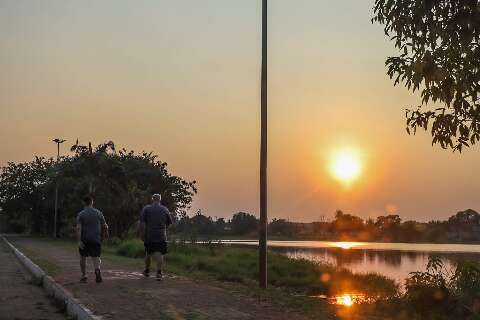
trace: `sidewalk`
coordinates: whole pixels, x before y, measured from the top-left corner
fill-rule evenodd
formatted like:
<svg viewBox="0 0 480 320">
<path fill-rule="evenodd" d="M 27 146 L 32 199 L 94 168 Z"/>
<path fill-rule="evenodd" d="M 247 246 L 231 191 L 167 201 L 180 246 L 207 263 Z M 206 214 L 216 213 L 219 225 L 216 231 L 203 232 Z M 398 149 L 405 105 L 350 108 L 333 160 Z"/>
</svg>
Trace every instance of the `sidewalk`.
<svg viewBox="0 0 480 320">
<path fill-rule="evenodd" d="M 59 320 L 65 320 L 66 316 L 58 311 L 49 298 L 45 295 L 45 291 L 41 288 L 29 283 L 29 276 L 8 248 L 0 240 L 0 320 L 40 320 L 44 319 Z"/>
<path fill-rule="evenodd" d="M 139 273 L 141 264 L 141 259 L 136 266 L 106 258 L 103 261 L 102 271 L 104 282 L 99 285 L 95 283 L 90 260 L 87 266 L 89 280 L 87 284 L 79 284 L 78 252 L 69 248 L 59 246 L 47 241 L 37 239 L 18 237 L 10 237 L 10 241 L 27 255 L 34 259 L 39 258 L 47 260 L 60 267 L 55 269 L 54 278 L 97 315 L 105 319 L 131 320 L 136 319 L 211 319 L 255 319 L 278 320 L 282 319 L 301 320 L 306 319 L 299 315 L 282 310 L 275 306 L 219 288 L 173 275 L 167 275 L 164 281 L 158 282 L 153 277 L 145 278 Z"/>
</svg>

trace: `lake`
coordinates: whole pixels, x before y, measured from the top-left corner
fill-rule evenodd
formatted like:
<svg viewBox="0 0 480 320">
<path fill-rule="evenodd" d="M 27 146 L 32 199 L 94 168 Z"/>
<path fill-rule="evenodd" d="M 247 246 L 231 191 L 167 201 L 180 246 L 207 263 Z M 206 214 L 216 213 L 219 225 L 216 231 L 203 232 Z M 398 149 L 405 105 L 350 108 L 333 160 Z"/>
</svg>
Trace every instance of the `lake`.
<svg viewBox="0 0 480 320">
<path fill-rule="evenodd" d="M 268 241 L 271 250 L 285 254 L 290 257 L 297 259 L 301 258 L 319 262 L 326 262 L 336 266 L 343 267 L 357 273 L 377 272 L 391 278 L 402 284 L 411 271 L 424 271 L 430 255 L 440 256 L 448 268 L 452 268 L 458 260 L 475 260 L 480 261 L 480 245 L 454 244 L 427 244 L 405 243 L 341 242 L 317 241 Z M 237 245 L 257 246 L 259 241 L 251 240 L 223 240 L 222 243 Z"/>
</svg>

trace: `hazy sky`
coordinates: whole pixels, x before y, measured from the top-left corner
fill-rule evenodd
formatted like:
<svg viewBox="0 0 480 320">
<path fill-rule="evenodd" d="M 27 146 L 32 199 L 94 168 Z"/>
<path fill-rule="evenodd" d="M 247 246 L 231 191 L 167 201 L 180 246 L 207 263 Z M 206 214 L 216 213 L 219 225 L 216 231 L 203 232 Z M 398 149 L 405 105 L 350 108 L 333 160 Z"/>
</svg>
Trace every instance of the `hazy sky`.
<svg viewBox="0 0 480 320">
<path fill-rule="evenodd" d="M 199 208 L 211 216 L 229 216 L 238 210 L 257 212 L 258 204 L 260 33 L 261 1 L 257 0 L 47 1 L 0 0 L 0 162 L 31 160 L 34 154 L 52 156 L 57 150 L 51 139 L 58 136 L 74 141 L 99 143 L 111 139 L 120 147 L 157 152 L 175 174 L 198 181 L 199 191 L 191 212 Z M 406 219 L 441 219 L 466 208 L 480 209 L 478 189 L 480 153 L 478 148 L 459 154 L 432 147 L 427 133 L 409 137 L 405 131 L 404 109 L 420 102 L 403 87 L 394 88 L 384 68 L 385 58 L 395 52 L 380 26 L 370 24 L 373 0 L 270 0 L 269 42 L 269 193 L 270 216 L 305 221 L 317 220 L 321 216 L 331 217 L 337 208 L 364 217 L 374 217 L 387 212 L 396 212 Z M 332 151 L 343 147 L 353 147 L 363 154 L 363 174 L 347 188 L 329 176 L 327 159 Z"/>
</svg>

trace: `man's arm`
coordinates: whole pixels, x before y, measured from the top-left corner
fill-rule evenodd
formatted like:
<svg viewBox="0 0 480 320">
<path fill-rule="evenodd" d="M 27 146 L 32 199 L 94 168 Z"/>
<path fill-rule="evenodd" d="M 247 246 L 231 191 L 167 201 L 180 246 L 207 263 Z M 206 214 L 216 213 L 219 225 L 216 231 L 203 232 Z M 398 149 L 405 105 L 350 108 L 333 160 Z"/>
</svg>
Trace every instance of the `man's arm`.
<svg viewBox="0 0 480 320">
<path fill-rule="evenodd" d="M 78 222 L 80 221 L 77 221 L 76 230 L 77 239 L 78 243 L 80 249 L 83 249 L 84 245 L 81 238 L 82 232 L 82 227 L 81 223 Z"/>
<path fill-rule="evenodd" d="M 173 220 L 171 216 L 171 214 L 167 209 L 167 218 L 166 225 L 167 227 L 171 225 L 172 223 L 173 225 Z"/>
<path fill-rule="evenodd" d="M 109 228 L 108 224 L 104 223 L 102 225 L 102 235 L 104 239 L 108 239 L 109 237 Z"/>
<path fill-rule="evenodd" d="M 107 224 L 105 219 L 103 213 L 100 212 L 100 216 L 101 228 L 102 238 L 104 239 L 108 239 L 109 237 L 109 228 L 108 224 Z"/>
<path fill-rule="evenodd" d="M 145 241 L 145 208 L 144 208 L 141 213 L 139 223 L 139 235 L 141 240 L 144 241 Z"/>
<path fill-rule="evenodd" d="M 145 223 L 141 221 L 140 220 L 139 227 L 139 235 L 141 240 L 144 241 L 145 241 Z"/>
</svg>

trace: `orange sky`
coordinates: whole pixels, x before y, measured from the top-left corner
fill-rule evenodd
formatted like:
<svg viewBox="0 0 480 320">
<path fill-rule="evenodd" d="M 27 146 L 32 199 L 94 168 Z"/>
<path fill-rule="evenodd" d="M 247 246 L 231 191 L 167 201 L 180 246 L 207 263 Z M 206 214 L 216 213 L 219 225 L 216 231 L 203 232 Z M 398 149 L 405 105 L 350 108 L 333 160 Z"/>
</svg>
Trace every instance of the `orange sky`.
<svg viewBox="0 0 480 320">
<path fill-rule="evenodd" d="M 113 140 L 119 145 L 136 150 L 154 150 L 174 173 L 198 181 L 199 192 L 191 212 L 199 208 L 211 216 L 228 216 L 239 210 L 257 212 L 258 202 L 260 1 L 251 0 L 103 1 L 66 2 L 61 0 L 31 1 L 0 0 L 0 143 L 0 162 L 30 160 L 34 154 L 55 155 L 55 145 L 49 141 L 58 135 L 72 142 L 78 137 L 81 142 Z M 477 148 L 458 154 L 431 147 L 429 135 L 407 136 L 404 127 L 404 108 L 419 104 L 418 98 L 401 87 L 394 88 L 385 73 L 384 59 L 395 51 L 383 34 L 382 27 L 370 24 L 372 1 L 276 0 L 270 3 L 269 164 L 270 216 L 309 221 L 332 216 L 336 208 L 365 217 L 374 217 L 387 211 L 396 212 L 408 219 L 441 219 L 466 208 L 480 209 L 478 190 L 480 153 Z M 330 151 L 343 146 L 352 146 L 365 152 L 363 176 L 347 189 L 327 174 L 327 161 Z"/>
</svg>

